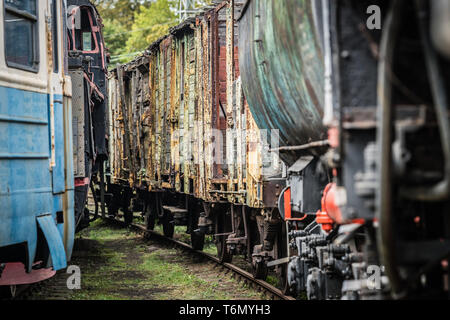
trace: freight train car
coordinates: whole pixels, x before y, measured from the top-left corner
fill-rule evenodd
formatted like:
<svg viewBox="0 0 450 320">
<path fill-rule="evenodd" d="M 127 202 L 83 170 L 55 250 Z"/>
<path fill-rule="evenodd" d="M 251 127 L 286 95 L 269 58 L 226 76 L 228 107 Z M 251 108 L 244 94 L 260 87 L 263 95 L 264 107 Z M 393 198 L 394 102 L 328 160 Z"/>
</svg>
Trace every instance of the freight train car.
<svg viewBox="0 0 450 320">
<path fill-rule="evenodd" d="M 110 134 L 110 181 L 108 193 L 115 195 L 109 205 L 109 214 L 116 214 L 121 207 L 128 222 L 132 217 L 130 201 L 136 194 L 143 202 L 148 227 L 153 228 L 156 220 L 161 221 L 165 235 L 172 236 L 176 225 L 185 225 L 196 249 L 202 249 L 205 234 L 214 235 L 220 258 L 229 262 L 234 254 L 243 254 L 253 264 L 256 276 L 263 278 L 267 275 L 266 261 L 280 258 L 283 253 L 282 225 L 277 212 L 278 196 L 284 188 L 284 181 L 281 176 L 283 166 L 276 154 L 269 155 L 267 141 L 272 138 L 257 127 L 242 91 L 238 58 L 238 29 L 233 15 L 242 9 L 242 3 L 224 1 L 172 29 L 169 34 L 152 44 L 144 54 L 128 64 L 116 67 L 109 80 Z"/>
</svg>

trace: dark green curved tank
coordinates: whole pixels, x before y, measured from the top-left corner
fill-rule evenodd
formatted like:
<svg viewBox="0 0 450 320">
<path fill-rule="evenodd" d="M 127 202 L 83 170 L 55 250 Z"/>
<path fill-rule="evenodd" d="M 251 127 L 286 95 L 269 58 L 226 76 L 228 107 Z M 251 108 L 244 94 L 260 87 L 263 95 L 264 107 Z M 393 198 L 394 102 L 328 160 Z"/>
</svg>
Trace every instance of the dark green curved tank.
<svg viewBox="0 0 450 320">
<path fill-rule="evenodd" d="M 322 45 L 323 41 L 321 0 L 248 0 L 239 19 L 239 55 L 241 77 L 244 91 L 255 121 L 260 129 L 278 129 L 280 134 L 280 146 L 293 146 L 326 139 L 326 130 L 322 123 L 324 99 L 324 62 Z M 293 163 L 298 158 L 298 154 L 292 153 L 280 153 L 280 157 L 289 165 Z"/>
</svg>

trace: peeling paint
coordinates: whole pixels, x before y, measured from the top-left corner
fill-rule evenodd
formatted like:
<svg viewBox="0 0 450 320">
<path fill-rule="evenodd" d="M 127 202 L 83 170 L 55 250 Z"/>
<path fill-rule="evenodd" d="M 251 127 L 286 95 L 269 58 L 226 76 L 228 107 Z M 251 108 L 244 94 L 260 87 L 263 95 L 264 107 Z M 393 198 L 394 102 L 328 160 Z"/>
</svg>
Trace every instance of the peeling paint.
<svg viewBox="0 0 450 320">
<path fill-rule="evenodd" d="M 111 167 L 113 183 L 125 183 L 133 187 L 150 191 L 165 189 L 192 195 L 207 202 L 227 202 L 263 208 L 263 175 L 261 134 L 254 120 L 242 90 L 237 50 L 238 28 L 234 18 L 235 10 L 241 11 L 242 1 L 225 1 L 214 8 L 172 29 L 170 33 L 150 46 L 145 54 L 124 66 L 120 66 L 111 74 L 110 107 L 114 118 L 111 137 L 112 163 Z"/>
</svg>

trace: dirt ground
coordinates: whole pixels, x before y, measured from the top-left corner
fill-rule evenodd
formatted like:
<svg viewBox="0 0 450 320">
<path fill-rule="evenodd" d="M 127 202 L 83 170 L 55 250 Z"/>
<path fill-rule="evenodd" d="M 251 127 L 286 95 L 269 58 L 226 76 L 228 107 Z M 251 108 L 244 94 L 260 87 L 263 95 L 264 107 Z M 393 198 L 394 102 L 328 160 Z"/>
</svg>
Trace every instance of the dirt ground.
<svg viewBox="0 0 450 320">
<path fill-rule="evenodd" d="M 163 300 L 167 299 L 234 300 L 250 300 L 265 299 L 264 294 L 253 289 L 233 278 L 231 273 L 227 273 L 211 261 L 191 256 L 184 251 L 151 240 L 145 240 L 142 236 L 131 231 L 101 220 L 97 220 L 87 229 L 77 235 L 72 259 L 69 265 L 79 266 L 81 273 L 81 288 L 68 290 L 66 282 L 71 275 L 63 271 L 34 290 L 31 299 L 114 300 Z"/>
</svg>

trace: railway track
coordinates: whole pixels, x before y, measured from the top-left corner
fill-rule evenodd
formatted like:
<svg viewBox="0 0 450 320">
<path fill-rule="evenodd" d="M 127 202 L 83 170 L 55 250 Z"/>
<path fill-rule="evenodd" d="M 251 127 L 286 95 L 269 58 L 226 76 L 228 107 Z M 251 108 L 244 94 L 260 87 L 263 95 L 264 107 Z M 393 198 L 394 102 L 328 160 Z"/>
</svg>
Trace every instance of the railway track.
<svg viewBox="0 0 450 320">
<path fill-rule="evenodd" d="M 229 270 L 241 278 L 248 284 L 252 284 L 262 289 L 274 300 L 297 300 L 291 296 L 285 295 L 281 290 L 262 280 L 254 278 L 252 274 L 230 263 L 221 262 L 218 258 L 205 252 L 196 250 L 186 243 L 165 236 L 155 231 L 147 230 L 144 226 L 132 223 L 133 224 L 127 224 L 123 221 L 116 218 L 105 218 L 107 220 L 125 227 L 129 227 L 136 232 L 144 234 L 144 236 L 150 236 L 153 240 L 157 239 L 174 245 L 187 251 L 205 258 Z"/>
</svg>

